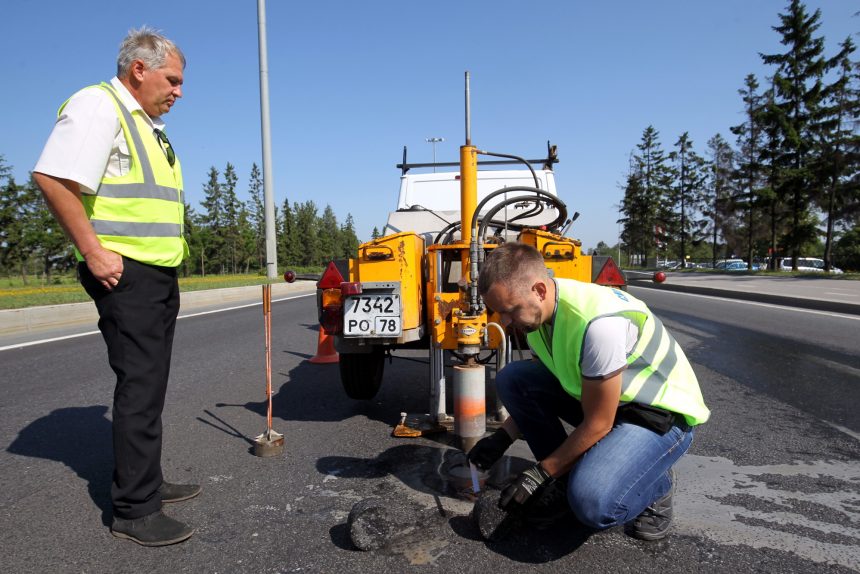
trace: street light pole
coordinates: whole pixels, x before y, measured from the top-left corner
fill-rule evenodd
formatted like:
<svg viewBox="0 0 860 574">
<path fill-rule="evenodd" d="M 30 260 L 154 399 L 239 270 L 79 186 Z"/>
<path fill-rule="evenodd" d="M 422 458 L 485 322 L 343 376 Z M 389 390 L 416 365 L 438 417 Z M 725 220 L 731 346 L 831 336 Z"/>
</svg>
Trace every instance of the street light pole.
<svg viewBox="0 0 860 574">
<path fill-rule="evenodd" d="M 269 107 L 268 72 L 265 0 L 258 0 L 258 38 L 260 82 L 261 116 L 261 126 L 263 161 L 264 197 L 265 229 L 266 261 L 266 275 L 269 280 L 274 279 L 278 276 L 274 200 L 274 186 L 272 170 L 270 120 Z"/>
<path fill-rule="evenodd" d="M 436 158 L 436 143 L 443 142 L 446 140 L 441 137 L 429 137 L 431 138 L 426 138 L 425 142 L 431 143 L 433 147 L 433 162 L 434 164 L 433 171 L 435 174 L 436 168 L 435 169 Z"/>
</svg>

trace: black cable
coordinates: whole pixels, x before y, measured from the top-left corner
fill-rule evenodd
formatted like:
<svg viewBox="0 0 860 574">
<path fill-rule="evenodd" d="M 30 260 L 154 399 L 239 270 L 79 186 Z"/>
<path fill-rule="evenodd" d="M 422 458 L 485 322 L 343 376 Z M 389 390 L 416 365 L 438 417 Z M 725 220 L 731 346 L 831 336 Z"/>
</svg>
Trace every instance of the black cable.
<svg viewBox="0 0 860 574">
<path fill-rule="evenodd" d="M 472 217 L 471 226 L 474 230 L 477 224 L 478 218 L 482 208 L 492 199 L 500 195 L 518 191 L 529 192 L 546 198 L 551 202 L 564 209 L 566 215 L 566 206 L 560 199 L 546 191 L 536 188 L 524 186 L 513 186 L 503 188 L 495 191 L 489 194 L 478 204 Z M 512 203 L 532 198 L 528 196 L 516 198 L 516 201 L 509 201 Z M 506 205 L 510 202 L 507 200 L 499 205 Z"/>
<path fill-rule="evenodd" d="M 541 201 L 540 197 L 522 196 L 507 199 L 501 202 L 489 210 L 481 220 L 480 224 L 477 231 L 476 239 L 482 238 L 493 216 L 510 204 L 526 201 L 533 202 Z M 559 199 L 554 196 L 533 188 L 517 188 L 521 191 L 537 192 L 546 197 L 542 201 L 550 204 L 558 210 L 558 216 L 552 221 L 546 224 L 546 228 L 558 228 L 567 218 L 567 210 L 565 204 Z M 512 225 L 509 221 L 510 228 L 515 231 L 523 229 L 526 226 L 517 224 Z M 482 204 L 492 197 L 500 192 L 495 192 L 486 197 Z M 516 188 L 507 188 L 499 191 L 504 192 L 518 189 Z M 473 229 L 474 227 L 474 217 L 473 219 Z"/>
<path fill-rule="evenodd" d="M 539 188 L 540 184 L 535 171 L 529 162 L 523 158 L 518 156 L 507 154 L 495 153 L 481 150 L 477 150 L 477 153 L 481 155 L 486 155 L 496 157 L 500 157 L 517 160 L 525 164 L 530 171 L 533 177 L 535 184 L 535 188 Z"/>
<path fill-rule="evenodd" d="M 531 217 L 540 215 L 544 210 L 544 206 L 542 201 L 537 200 L 534 206 L 527 211 L 515 216 L 509 220 L 509 224 L 519 220 L 524 219 Z"/>
<path fill-rule="evenodd" d="M 434 244 L 448 244 L 452 242 L 453 238 L 453 233 L 460 229 L 461 225 L 461 221 L 452 222 L 438 233 L 434 241 Z M 442 240 L 446 233 L 449 237 L 444 240 Z"/>
<path fill-rule="evenodd" d="M 450 226 L 452 222 L 450 222 L 439 215 L 435 211 L 418 204 L 414 204 L 404 211 L 424 211 L 428 212 L 432 214 Z"/>
</svg>

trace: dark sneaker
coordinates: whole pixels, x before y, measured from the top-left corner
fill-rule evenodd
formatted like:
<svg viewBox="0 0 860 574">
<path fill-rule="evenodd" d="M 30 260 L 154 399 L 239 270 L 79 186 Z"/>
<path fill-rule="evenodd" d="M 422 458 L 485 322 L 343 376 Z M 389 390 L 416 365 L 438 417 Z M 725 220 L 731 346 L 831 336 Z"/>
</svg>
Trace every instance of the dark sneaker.
<svg viewBox="0 0 860 574">
<path fill-rule="evenodd" d="M 631 522 L 627 524 L 626 530 L 631 536 L 648 541 L 655 541 L 665 538 L 671 525 L 673 517 L 673 494 L 676 481 L 675 471 L 673 467 L 669 472 L 671 483 L 670 489 L 668 493 L 653 503 Z"/>
<path fill-rule="evenodd" d="M 525 510 L 524 517 L 525 522 L 538 530 L 547 529 L 566 518 L 574 515 L 568 503 L 566 494 L 567 486 L 567 476 L 553 481 L 536 501 Z"/>
<path fill-rule="evenodd" d="M 111 532 L 115 537 L 128 539 L 144 546 L 164 546 L 178 543 L 186 540 L 192 536 L 194 530 L 183 523 L 164 515 L 160 510 L 151 514 L 135 519 L 125 519 L 114 516 Z"/>
<path fill-rule="evenodd" d="M 184 501 L 195 497 L 200 494 L 202 490 L 201 486 L 192 484 L 186 485 L 163 482 L 158 490 L 161 497 L 162 503 L 172 503 Z"/>
</svg>

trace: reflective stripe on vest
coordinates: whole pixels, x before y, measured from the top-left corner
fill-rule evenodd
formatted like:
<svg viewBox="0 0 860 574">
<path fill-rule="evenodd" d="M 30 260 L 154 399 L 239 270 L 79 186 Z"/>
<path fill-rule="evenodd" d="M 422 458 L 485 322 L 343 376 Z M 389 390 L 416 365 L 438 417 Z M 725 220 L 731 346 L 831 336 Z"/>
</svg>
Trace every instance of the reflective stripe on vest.
<svg viewBox="0 0 860 574">
<path fill-rule="evenodd" d="M 596 319 L 611 316 L 622 316 L 630 320 L 638 329 L 637 343 L 628 357 L 628 365 L 622 376 L 621 402 L 634 402 L 657 406 L 683 415 L 690 424 L 701 424 L 707 420 L 710 413 L 704 403 L 694 372 L 682 350 L 657 317 L 639 300 L 627 293 L 611 288 L 558 278 L 559 297 L 553 332 L 552 350 L 547 349 L 544 339 L 537 332 L 528 334 L 528 342 L 539 358 L 559 380 L 566 392 L 580 400 L 582 391 L 581 356 L 587 328 Z"/>
<path fill-rule="evenodd" d="M 167 223 L 148 223 L 128 222 L 101 220 L 90 220 L 97 235 L 121 236 L 130 237 L 173 237 L 181 234 L 181 227 L 179 224 Z"/>
<path fill-rule="evenodd" d="M 679 353 L 683 353 L 675 340 L 668 333 L 660 320 L 651 314 L 652 332 L 645 347 L 629 365 L 622 375 L 622 393 L 629 396 L 636 402 L 647 404 L 652 404 L 657 398 L 662 387 L 667 380 L 667 376 L 679 362 Z M 667 349 L 661 349 L 665 343 L 669 343 Z"/>
<path fill-rule="evenodd" d="M 183 235 L 184 211 L 181 170 L 178 160 L 170 167 L 157 141 L 148 147 L 143 138 L 140 126 L 134 116 L 123 103 L 113 87 L 105 83 L 95 86 L 110 95 L 118 115 L 131 159 L 131 172 L 114 178 L 103 177 L 96 194 L 81 196 L 88 217 L 101 244 L 106 248 L 141 262 L 155 265 L 173 267 L 178 266 L 188 251 Z M 75 253 L 81 261 L 80 253 Z"/>
</svg>

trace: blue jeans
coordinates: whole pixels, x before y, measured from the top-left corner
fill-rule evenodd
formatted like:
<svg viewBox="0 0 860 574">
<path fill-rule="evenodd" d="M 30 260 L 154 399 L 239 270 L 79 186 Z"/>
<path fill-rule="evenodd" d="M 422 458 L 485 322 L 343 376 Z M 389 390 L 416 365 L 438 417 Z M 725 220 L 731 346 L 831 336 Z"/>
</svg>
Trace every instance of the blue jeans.
<svg viewBox="0 0 860 574">
<path fill-rule="evenodd" d="M 686 425 L 673 427 L 664 435 L 634 424 L 616 421 L 611 431 L 588 450 L 572 468 L 568 477 L 567 501 L 581 523 L 595 529 L 605 529 L 631 521 L 653 502 L 667 494 L 671 487 L 669 470 L 688 449 L 693 439 L 693 429 Z M 496 379 L 497 393 L 521 432 L 538 462 L 551 454 L 568 436 L 560 419 L 576 427 L 583 419 L 581 403 L 563 390 L 557 378 L 538 360 L 512 362 L 500 371 Z"/>
</svg>

